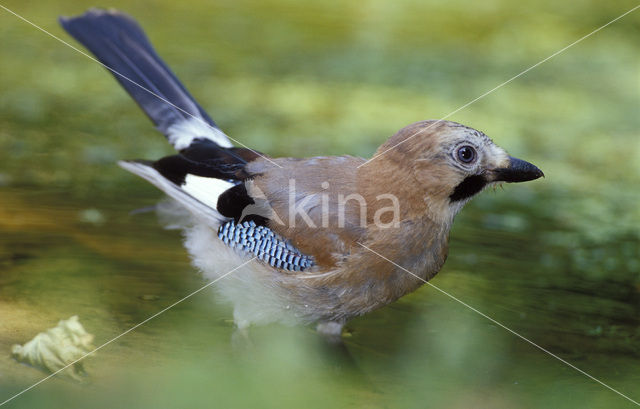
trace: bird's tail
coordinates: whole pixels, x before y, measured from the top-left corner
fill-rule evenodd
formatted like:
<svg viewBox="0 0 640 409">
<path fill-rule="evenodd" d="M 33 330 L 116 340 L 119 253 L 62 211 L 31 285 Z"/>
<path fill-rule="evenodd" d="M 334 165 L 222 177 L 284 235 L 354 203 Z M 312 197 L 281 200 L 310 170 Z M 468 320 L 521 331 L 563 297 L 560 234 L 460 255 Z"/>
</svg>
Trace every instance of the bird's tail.
<svg viewBox="0 0 640 409">
<path fill-rule="evenodd" d="M 123 13 L 112 10 L 91 9 L 82 15 L 74 17 L 60 17 L 59 22 L 67 32 L 91 51 L 104 66 L 109 69 L 114 76 L 153 122 L 159 130 L 165 134 L 176 149 L 182 150 L 188 147 L 194 139 L 202 138 L 211 140 L 221 147 L 228 147 L 232 146 L 225 134 L 217 128 L 216 124 L 200 106 L 156 53 L 144 32 L 134 19 Z"/>
</svg>

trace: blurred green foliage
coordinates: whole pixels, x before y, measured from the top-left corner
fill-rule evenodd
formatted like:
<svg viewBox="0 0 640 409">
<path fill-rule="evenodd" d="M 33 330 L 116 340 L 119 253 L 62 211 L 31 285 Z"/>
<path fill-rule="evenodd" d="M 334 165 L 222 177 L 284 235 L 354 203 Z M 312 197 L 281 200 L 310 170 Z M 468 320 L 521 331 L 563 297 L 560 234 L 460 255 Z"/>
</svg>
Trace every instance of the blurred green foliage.
<svg viewBox="0 0 640 409">
<path fill-rule="evenodd" d="M 398 128 L 421 119 L 439 119 L 633 7 L 633 1 L 417 1 L 258 0 L 95 2 L 57 0 L 33 3 L 12 0 L 1 3 L 77 47 L 55 22 L 57 15 L 73 15 L 97 5 L 119 8 L 138 18 L 159 52 L 225 132 L 242 143 L 272 156 L 307 156 L 350 153 L 367 157 Z M 632 394 L 637 392 L 640 343 L 640 61 L 638 54 L 640 11 L 631 14 L 448 118 L 484 131 L 513 155 L 529 160 L 545 171 L 546 179 L 480 195 L 462 212 L 453 228 L 450 261 L 433 282 L 501 321 Z M 165 305 L 199 286 L 172 233 L 159 234 L 152 218 L 128 220 L 126 212 L 162 197 L 155 189 L 114 166 L 119 158 L 157 158 L 172 151 L 102 66 L 0 9 L 0 232 L 0 295 L 25 311 L 44 311 L 63 298 L 37 325 L 78 313 L 90 316 L 99 344 L 162 308 L 140 300 L 140 294 L 160 294 Z M 106 384 L 116 385 L 122 396 L 109 396 L 100 388 L 85 390 L 58 381 L 11 404 L 17 407 L 46 407 L 47 393 L 75 407 L 166 407 L 211 405 L 217 407 L 530 407 L 628 407 L 625 400 L 426 287 L 390 307 L 352 322 L 353 337 L 347 339 L 348 360 L 326 352 L 305 329 L 257 328 L 258 348 L 238 358 L 228 346 L 229 326 L 208 324 L 230 314 L 201 300 L 131 337 L 129 343 L 101 351 L 113 367 L 96 357 L 93 369 Z M 3 383 L 2 372 L 18 370 L 0 362 L 0 400 L 27 384 L 18 376 Z M 19 341 L 7 335 L 0 346 Z"/>
</svg>

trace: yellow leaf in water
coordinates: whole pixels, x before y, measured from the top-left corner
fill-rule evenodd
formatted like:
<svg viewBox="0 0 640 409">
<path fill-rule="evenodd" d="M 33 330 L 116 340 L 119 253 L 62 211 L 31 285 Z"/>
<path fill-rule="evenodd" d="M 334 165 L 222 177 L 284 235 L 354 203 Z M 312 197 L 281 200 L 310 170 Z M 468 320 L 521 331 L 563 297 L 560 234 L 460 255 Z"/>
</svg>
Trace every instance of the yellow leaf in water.
<svg viewBox="0 0 640 409">
<path fill-rule="evenodd" d="M 88 333 L 79 322 L 78 316 L 73 316 L 69 319 L 59 321 L 57 326 L 37 335 L 30 341 L 22 345 L 13 345 L 12 350 L 12 357 L 18 361 L 49 372 L 54 373 L 87 354 L 95 348 L 92 344 L 94 336 Z M 74 379 L 80 379 L 84 372 L 81 361 L 73 364 L 73 371 L 67 373 Z"/>
</svg>

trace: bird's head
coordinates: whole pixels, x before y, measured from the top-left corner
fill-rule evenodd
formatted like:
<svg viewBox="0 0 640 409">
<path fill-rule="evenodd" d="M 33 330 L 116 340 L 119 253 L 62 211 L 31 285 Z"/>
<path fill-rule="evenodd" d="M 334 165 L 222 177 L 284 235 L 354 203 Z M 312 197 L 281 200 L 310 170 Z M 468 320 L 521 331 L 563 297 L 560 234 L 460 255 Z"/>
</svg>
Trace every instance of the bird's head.
<svg viewBox="0 0 640 409">
<path fill-rule="evenodd" d="M 427 210 L 435 220 L 450 223 L 459 210 L 475 195 L 491 184 L 503 182 L 522 182 L 536 179 L 544 175 L 542 171 L 530 163 L 510 156 L 483 133 L 455 122 L 430 120 L 414 123 L 400 130 L 378 149 L 377 154 L 393 167 L 400 167 L 405 172 L 410 172 L 418 185 L 417 189 L 427 206 Z"/>
</svg>

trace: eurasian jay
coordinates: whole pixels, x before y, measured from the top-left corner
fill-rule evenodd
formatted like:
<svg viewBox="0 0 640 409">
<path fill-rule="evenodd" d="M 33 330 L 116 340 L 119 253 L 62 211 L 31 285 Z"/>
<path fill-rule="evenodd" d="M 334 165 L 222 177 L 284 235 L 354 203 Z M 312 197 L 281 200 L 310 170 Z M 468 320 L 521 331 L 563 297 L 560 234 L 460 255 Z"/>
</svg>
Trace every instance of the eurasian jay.
<svg viewBox="0 0 640 409">
<path fill-rule="evenodd" d="M 439 271 L 447 258 L 449 232 L 455 216 L 473 196 L 494 183 L 531 181 L 544 175 L 533 164 L 511 157 L 480 131 L 449 121 L 419 121 L 400 130 L 380 147 L 371 161 L 351 156 L 299 158 L 271 158 L 250 149 L 234 146 L 154 51 L 144 32 L 132 18 L 120 12 L 93 9 L 80 16 L 59 19 L 65 30 L 90 50 L 106 66 L 179 153 L 154 161 L 119 161 L 120 166 L 159 187 L 179 205 L 164 211 L 176 217 L 189 215 L 183 224 L 186 246 L 195 265 L 211 280 L 238 269 L 218 283 L 219 294 L 233 305 L 235 323 L 240 329 L 256 323 L 317 323 L 320 331 L 338 336 L 346 320 L 388 304 L 419 287 Z"/>
</svg>

